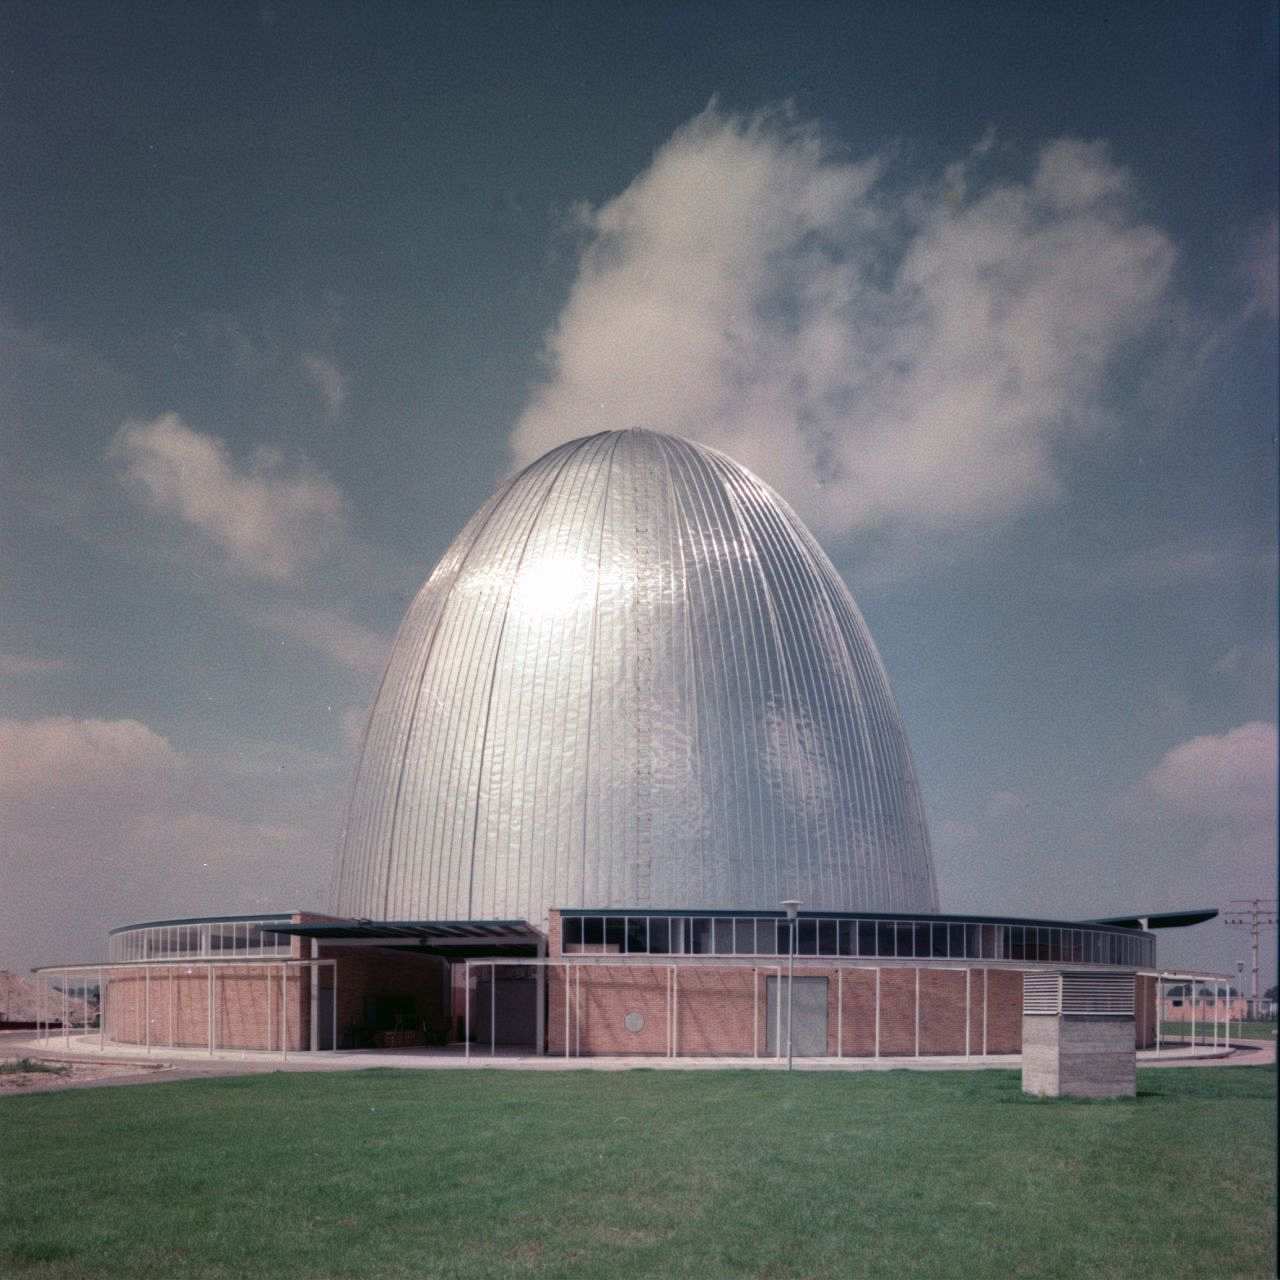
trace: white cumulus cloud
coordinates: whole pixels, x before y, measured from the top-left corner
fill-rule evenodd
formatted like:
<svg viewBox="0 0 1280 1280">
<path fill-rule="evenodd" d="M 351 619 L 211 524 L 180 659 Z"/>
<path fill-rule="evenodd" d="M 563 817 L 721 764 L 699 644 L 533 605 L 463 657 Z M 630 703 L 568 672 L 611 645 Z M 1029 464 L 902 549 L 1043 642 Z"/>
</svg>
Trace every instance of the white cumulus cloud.
<svg viewBox="0 0 1280 1280">
<path fill-rule="evenodd" d="M 1150 795 L 1177 812 L 1190 816 L 1257 826 L 1274 822 L 1277 800 L 1277 725 L 1255 720 L 1221 734 L 1197 736 L 1171 749 L 1143 779 L 1142 786 Z"/>
<path fill-rule="evenodd" d="M 238 467 L 221 439 L 194 430 L 173 412 L 148 422 L 127 422 L 116 436 L 111 450 L 129 480 L 151 508 L 177 517 L 221 549 L 237 568 L 261 578 L 282 582 L 332 547 L 346 533 L 346 503 L 338 487 L 306 463 L 289 467 L 278 450 L 258 448 L 246 467 Z"/>
<path fill-rule="evenodd" d="M 1129 343 L 1147 331 L 1166 293 L 1175 255 L 1169 238 L 1136 214 L 1131 179 L 1100 143 L 1063 139 L 1048 143 L 1020 181 L 984 177 L 994 161 L 989 138 L 931 183 L 906 183 L 888 157 L 852 161 L 834 151 L 816 127 L 781 111 L 734 117 L 711 107 L 676 132 L 625 192 L 580 214 L 584 238 L 576 281 L 547 345 L 548 375 L 531 397 L 512 436 L 514 459 L 525 462 L 565 439 L 607 428 L 642 426 L 681 434 L 722 448 L 769 480 L 811 520 L 833 534 L 888 527 L 939 528 L 1005 516 L 1061 492 L 1055 446 L 1098 422 L 1107 372 Z"/>
<path fill-rule="evenodd" d="M 135 789 L 148 785 L 185 765 L 185 758 L 164 737 L 140 722 L 132 719 L 108 720 L 56 716 L 30 720 L 0 719 L 0 798 L 23 799 Z"/>
</svg>

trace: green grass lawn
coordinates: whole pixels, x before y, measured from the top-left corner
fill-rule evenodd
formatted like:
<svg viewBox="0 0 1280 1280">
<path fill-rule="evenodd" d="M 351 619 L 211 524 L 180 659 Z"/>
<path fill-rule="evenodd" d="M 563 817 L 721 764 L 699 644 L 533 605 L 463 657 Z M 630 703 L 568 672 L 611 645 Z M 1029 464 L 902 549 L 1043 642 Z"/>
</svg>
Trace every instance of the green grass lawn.
<svg viewBox="0 0 1280 1280">
<path fill-rule="evenodd" d="M 1278 1023 L 1262 1021 L 1231 1021 L 1230 1034 L 1233 1041 L 1244 1039 L 1276 1039 Z M 1161 1037 L 1190 1040 L 1192 1023 L 1188 1020 L 1175 1022 L 1166 1021 L 1161 1024 Z M 1195 1026 L 1197 1043 L 1211 1043 L 1213 1034 L 1213 1023 L 1198 1019 Z M 1220 1039 L 1225 1035 L 1226 1025 L 1221 1021 L 1218 1025 L 1218 1035 Z"/>
<path fill-rule="evenodd" d="M 1140 1070 L 1138 1099 L 1087 1103 L 1025 1099 L 1016 1072 L 876 1073 L 395 1071 L 271 1075 L 50 1093 L 0 1099 L 0 1275 L 7 1277 L 402 1277 L 409 1280 L 529 1277 L 850 1280 L 856 1277 L 1155 1277 L 1262 1277 L 1273 1273 L 1275 1078 L 1271 1069 Z"/>
</svg>

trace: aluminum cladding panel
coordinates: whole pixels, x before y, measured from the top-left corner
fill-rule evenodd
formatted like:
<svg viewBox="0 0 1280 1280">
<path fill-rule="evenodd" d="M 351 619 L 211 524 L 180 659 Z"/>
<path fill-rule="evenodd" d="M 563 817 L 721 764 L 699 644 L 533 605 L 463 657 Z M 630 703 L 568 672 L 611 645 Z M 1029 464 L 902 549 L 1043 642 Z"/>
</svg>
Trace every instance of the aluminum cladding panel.
<svg viewBox="0 0 1280 1280">
<path fill-rule="evenodd" d="M 755 476 L 714 450 L 650 431 L 592 435 L 554 449 L 505 485 L 469 522 L 422 589 L 399 630 L 367 728 L 336 871 L 334 910 L 341 915 L 389 919 L 522 918 L 542 924 L 551 906 L 765 909 L 794 896 L 809 910 L 936 911 L 938 904 L 927 829 L 905 733 L 880 659 L 855 603 L 824 553 L 788 506 Z"/>
</svg>

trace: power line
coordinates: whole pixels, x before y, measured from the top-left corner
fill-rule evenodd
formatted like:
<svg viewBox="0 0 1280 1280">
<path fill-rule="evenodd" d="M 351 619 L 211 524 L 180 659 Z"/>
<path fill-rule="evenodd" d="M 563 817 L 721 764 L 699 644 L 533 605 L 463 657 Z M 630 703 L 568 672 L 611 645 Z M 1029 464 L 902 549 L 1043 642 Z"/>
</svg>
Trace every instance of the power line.
<svg viewBox="0 0 1280 1280">
<path fill-rule="evenodd" d="M 1259 1001 L 1259 965 L 1260 933 L 1262 926 L 1274 926 L 1277 922 L 1277 900 L 1236 899 L 1231 901 L 1223 914 L 1224 921 L 1229 927 L 1248 928 L 1251 934 L 1251 949 L 1252 971 L 1250 1006 L 1252 1012 L 1256 1017 Z"/>
</svg>

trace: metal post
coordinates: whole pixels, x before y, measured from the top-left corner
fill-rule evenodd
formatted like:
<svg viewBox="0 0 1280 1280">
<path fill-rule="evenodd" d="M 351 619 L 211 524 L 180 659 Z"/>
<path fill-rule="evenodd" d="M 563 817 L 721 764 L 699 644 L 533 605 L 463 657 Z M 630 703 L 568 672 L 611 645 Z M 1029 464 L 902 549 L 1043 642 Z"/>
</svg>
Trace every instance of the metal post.
<svg viewBox="0 0 1280 1280">
<path fill-rule="evenodd" d="M 843 1010 L 842 987 L 843 969 L 837 966 L 837 1058 L 843 1058 Z"/>
<path fill-rule="evenodd" d="M 1197 996 L 1196 981 L 1193 977 L 1190 984 L 1191 990 L 1191 1045 L 1193 1053 L 1196 1046 L 1196 1002 Z"/>
<path fill-rule="evenodd" d="M 566 1059 L 570 1056 L 570 1010 L 569 1006 L 570 992 L 570 965 L 566 962 L 564 968 L 564 1000 L 565 1016 L 564 1039 L 564 1055 Z"/>
<path fill-rule="evenodd" d="M 914 1030 L 915 1038 L 915 1047 L 914 1056 L 919 1059 L 920 1053 L 920 969 L 916 965 L 915 972 L 915 1005 L 914 1016 L 915 1026 Z"/>
<path fill-rule="evenodd" d="M 678 998 L 678 982 L 679 970 L 677 966 L 673 966 L 673 1027 L 672 1031 L 673 1057 L 679 1057 L 678 1040 L 678 1015 L 679 1011 Z"/>
<path fill-rule="evenodd" d="M 69 1021 L 69 1003 L 67 991 L 67 985 L 68 981 L 65 969 L 62 974 L 62 1020 L 64 1036 L 64 1047 L 69 1050 L 70 1046 Z"/>
<path fill-rule="evenodd" d="M 99 977 L 99 1010 L 100 1052 L 105 1046 L 106 989 L 101 966 L 98 971 Z"/>
<path fill-rule="evenodd" d="M 800 905 L 799 900 L 785 900 L 782 904 L 786 911 L 789 924 L 788 977 L 787 990 L 787 1070 L 791 1072 L 793 1063 L 793 1027 L 794 961 L 797 947 L 798 909 Z"/>
<path fill-rule="evenodd" d="M 169 1047 L 174 1048 L 176 1044 L 175 1022 L 176 1018 L 174 978 L 174 968 L 170 966 L 169 973 L 168 991 L 169 999 L 169 1016 L 170 1042 Z"/>
<path fill-rule="evenodd" d="M 338 983 L 337 976 L 338 972 L 337 961 L 333 960 L 330 964 L 332 994 L 331 1009 L 332 1022 L 331 1035 L 332 1033 L 331 1050 L 336 1053 L 339 1047 L 337 1034 L 338 1024 Z"/>
<path fill-rule="evenodd" d="M 311 938 L 310 943 L 311 960 L 310 971 L 310 1001 L 309 1052 L 318 1052 L 319 1012 L 318 1006 L 319 984 L 319 967 L 317 963 L 319 947 L 317 938 Z"/>
<path fill-rule="evenodd" d="M 970 1057 L 971 1028 L 971 969 L 965 968 L 965 977 L 966 994 L 965 1005 L 965 1058 Z"/>
<path fill-rule="evenodd" d="M 214 1010 L 213 967 L 211 961 L 207 966 L 207 1040 L 208 1052 L 212 1057 L 214 1050 Z"/>
<path fill-rule="evenodd" d="M 1162 1028 L 1164 1007 L 1163 978 L 1157 975 L 1155 987 L 1156 1001 L 1156 1051 L 1158 1055 L 1162 1050 Z"/>
<path fill-rule="evenodd" d="M 151 1052 L 151 1021 L 150 998 L 150 965 L 144 967 L 144 1008 L 145 1030 L 145 1045 L 147 1054 Z"/>
<path fill-rule="evenodd" d="M 983 1016 L 982 1039 L 982 1053 L 984 1057 L 988 1055 L 988 1020 L 989 986 L 988 980 L 989 970 L 984 968 L 983 991 Z"/>
<path fill-rule="evenodd" d="M 273 1046 L 273 1017 L 272 1013 L 273 995 L 271 979 L 271 972 L 269 966 L 264 966 L 264 971 L 267 989 L 267 998 L 266 1051 L 270 1052 Z"/>
<path fill-rule="evenodd" d="M 548 947 L 544 939 L 537 942 L 536 957 L 539 962 L 536 968 L 536 1011 L 535 1020 L 536 1054 L 540 1056 L 545 1055 L 547 1049 L 546 1042 L 547 1034 L 546 1021 L 546 980 L 547 972 L 545 962 Z"/>
<path fill-rule="evenodd" d="M 281 971 L 281 1002 L 282 1060 L 287 1060 L 288 1048 L 288 1026 L 287 1007 L 288 991 L 287 987 L 288 975 L 287 962 L 281 961 L 280 967 Z"/>
<path fill-rule="evenodd" d="M 880 1054 L 880 1025 L 881 1019 L 880 1015 L 881 997 L 881 971 L 878 966 L 875 970 L 875 1032 L 874 1057 L 879 1060 Z"/>
<path fill-rule="evenodd" d="M 491 1048 L 491 1057 L 496 1056 L 496 964 L 491 964 L 491 990 L 490 1013 Z"/>
</svg>

